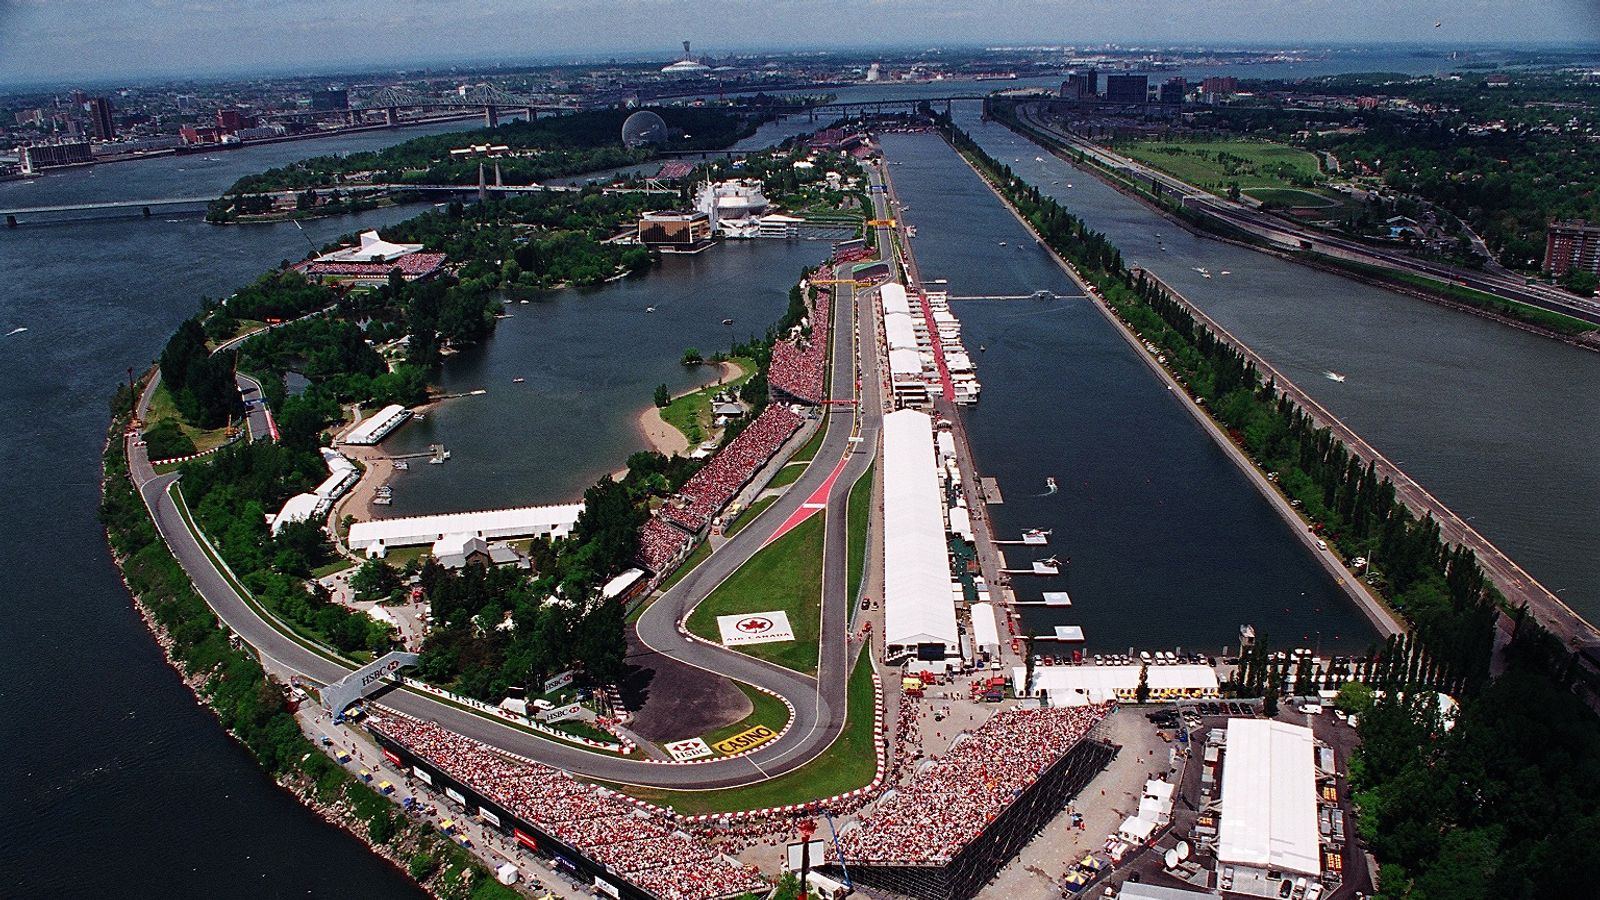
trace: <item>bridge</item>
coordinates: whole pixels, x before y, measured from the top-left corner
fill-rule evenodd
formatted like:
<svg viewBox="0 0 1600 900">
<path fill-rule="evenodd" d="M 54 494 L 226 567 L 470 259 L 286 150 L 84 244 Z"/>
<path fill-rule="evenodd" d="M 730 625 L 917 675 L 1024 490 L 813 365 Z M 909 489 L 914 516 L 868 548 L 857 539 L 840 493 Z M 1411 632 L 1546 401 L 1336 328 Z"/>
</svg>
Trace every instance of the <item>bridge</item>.
<svg viewBox="0 0 1600 900">
<path fill-rule="evenodd" d="M 114 209 L 124 208 L 147 209 L 161 207 L 210 203 L 215 197 L 173 197 L 140 200 L 106 201 L 48 206 L 25 207 L 0 210 L 0 215 L 6 216 L 8 225 L 16 225 L 15 217 L 21 215 Z"/>
<path fill-rule="evenodd" d="M 811 105 L 799 104 L 789 106 L 767 105 L 734 105 L 732 109 L 751 112 L 767 112 L 782 115 L 793 115 L 808 114 L 811 121 L 816 121 L 818 111 L 831 110 L 847 114 L 855 112 L 879 115 L 887 111 L 893 112 L 898 111 L 913 112 L 925 106 L 931 107 L 942 104 L 948 116 L 953 102 L 970 100 L 981 101 L 987 99 L 987 95 L 951 95 L 940 97 L 927 97 L 888 99 L 864 101 L 836 101 Z"/>
<path fill-rule="evenodd" d="M 576 111 L 578 107 L 556 101 L 551 98 L 515 94 L 490 84 L 482 83 L 464 87 L 452 93 L 439 96 L 424 94 L 394 86 L 386 86 L 363 98 L 362 102 L 342 109 L 288 111 L 270 113 L 271 118 L 309 118 L 382 112 L 388 125 L 399 124 L 398 110 L 403 109 L 483 109 L 485 127 L 498 126 L 500 110 L 522 110 L 531 121 L 541 112 L 555 113 Z"/>
</svg>

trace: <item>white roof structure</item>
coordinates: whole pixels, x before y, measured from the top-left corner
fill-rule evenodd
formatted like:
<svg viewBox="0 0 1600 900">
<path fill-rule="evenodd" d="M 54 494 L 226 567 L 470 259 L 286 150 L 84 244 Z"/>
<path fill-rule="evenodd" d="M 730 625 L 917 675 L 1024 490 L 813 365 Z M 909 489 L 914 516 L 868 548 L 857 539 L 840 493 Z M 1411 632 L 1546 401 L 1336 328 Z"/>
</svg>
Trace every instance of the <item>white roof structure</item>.
<svg viewBox="0 0 1600 900">
<path fill-rule="evenodd" d="M 1148 839 L 1156 826 L 1156 822 L 1150 819 L 1140 818 L 1136 816 L 1129 816 L 1120 824 L 1118 831 L 1118 836 L 1131 843 L 1141 843 Z"/>
<path fill-rule="evenodd" d="M 915 351 L 919 348 L 911 316 L 904 314 L 885 314 L 885 337 L 887 345 L 891 352 L 898 350 L 906 350 Z"/>
<path fill-rule="evenodd" d="M 645 572 L 638 568 L 630 568 L 608 581 L 602 590 L 602 597 L 607 600 L 614 599 L 627 591 L 645 576 Z"/>
<path fill-rule="evenodd" d="M 890 369 L 892 377 L 896 380 L 915 379 L 924 372 L 920 354 L 915 349 L 905 348 L 898 348 L 889 350 Z"/>
<path fill-rule="evenodd" d="M 435 543 L 447 535 L 475 536 L 488 540 L 534 536 L 565 537 L 570 533 L 583 507 L 583 503 L 574 503 L 387 519 L 355 523 L 351 527 L 347 543 L 353 551 L 365 550 L 370 557 L 381 557 L 391 548 Z"/>
<path fill-rule="evenodd" d="M 424 244 L 400 244 L 383 240 L 375 229 L 360 233 L 358 244 L 352 247 L 345 247 L 318 257 L 316 261 L 343 263 L 391 262 L 403 256 L 424 250 Z"/>
<path fill-rule="evenodd" d="M 383 408 L 351 428 L 342 439 L 342 443 L 354 445 L 371 445 L 379 442 L 396 427 L 411 415 L 409 409 L 397 404 L 393 404 Z"/>
<path fill-rule="evenodd" d="M 274 518 L 271 525 L 271 531 L 275 536 L 286 524 L 314 519 L 323 498 L 316 493 L 303 493 L 292 496 L 288 499 Z"/>
<path fill-rule="evenodd" d="M 1234 718 L 1228 724 L 1223 765 L 1222 810 L 1217 857 L 1224 864 L 1274 870 L 1316 877 L 1321 874 L 1313 734 L 1309 728 L 1271 720 Z"/>
<path fill-rule="evenodd" d="M 899 410 L 883 417 L 884 464 L 885 610 L 885 643 L 887 659 L 917 654 L 920 648 L 948 657 L 958 655 L 959 639 L 955 611 L 950 594 L 950 571 L 941 495 L 934 451 L 933 424 L 928 415 L 914 410 Z"/>
<path fill-rule="evenodd" d="M 1131 697 L 1137 689 L 1141 665 L 1102 665 L 1043 666 L 1034 668 L 1034 689 L 1045 694 L 1054 706 L 1071 706 L 1096 704 L 1115 699 Z M 1219 687 L 1215 671 L 1205 665 L 1150 665 L 1147 670 L 1147 684 L 1153 697 L 1162 691 L 1187 692 L 1215 696 Z M 1024 693 L 1025 668 L 1016 666 L 1013 670 L 1013 685 L 1019 695 Z"/>
<path fill-rule="evenodd" d="M 960 507 L 952 507 L 948 510 L 950 527 L 950 532 L 959 535 L 969 542 L 975 542 L 975 536 L 972 528 L 970 514 L 966 508 Z"/>
<path fill-rule="evenodd" d="M 972 632 L 975 645 L 981 650 L 991 647 L 998 648 L 1001 644 L 994 606 L 988 603 L 976 603 L 971 606 Z"/>
<path fill-rule="evenodd" d="M 890 282 L 883 285 L 880 289 L 880 298 L 883 309 L 886 316 L 893 314 L 909 315 L 910 309 L 908 296 L 904 287 L 898 283 Z"/>
</svg>

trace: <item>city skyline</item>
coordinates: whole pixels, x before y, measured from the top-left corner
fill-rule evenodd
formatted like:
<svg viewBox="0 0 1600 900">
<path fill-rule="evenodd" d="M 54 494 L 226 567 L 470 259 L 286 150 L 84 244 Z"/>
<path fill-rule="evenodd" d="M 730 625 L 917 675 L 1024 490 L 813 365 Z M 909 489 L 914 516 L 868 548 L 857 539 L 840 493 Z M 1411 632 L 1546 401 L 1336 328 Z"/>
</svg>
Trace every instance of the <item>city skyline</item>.
<svg viewBox="0 0 1600 900">
<path fill-rule="evenodd" d="M 83 80 L 348 70 L 396 65 L 545 62 L 579 58 L 671 59 L 681 39 L 693 40 L 696 52 L 714 55 L 765 51 L 1023 45 L 1243 46 L 1397 44 L 1443 49 L 1487 45 L 1588 45 L 1600 42 L 1600 5 L 1590 0 L 1555 0 L 1541 16 L 1528 16 L 1524 6 L 1502 0 L 1454 3 L 1437 0 L 1400 0 L 1352 17 L 1348 7 L 1330 0 L 1249 0 L 1245 2 L 1144 0 L 1119 5 L 1092 0 L 1021 2 L 925 0 L 895 4 L 800 0 L 755 7 L 745 0 L 661 0 L 645 3 L 491 0 L 475 3 L 420 0 L 392 4 L 383 21 L 363 21 L 358 29 L 339 22 L 326 5 L 304 1 L 228 4 L 225 17 L 213 3 L 185 0 L 153 3 L 0 0 L 0 83 L 16 85 L 72 78 Z M 823 35 L 810 26 L 817 21 L 848 21 L 860 18 L 861 28 Z M 1242 20 L 1252 25 L 1244 37 L 1234 26 Z"/>
</svg>

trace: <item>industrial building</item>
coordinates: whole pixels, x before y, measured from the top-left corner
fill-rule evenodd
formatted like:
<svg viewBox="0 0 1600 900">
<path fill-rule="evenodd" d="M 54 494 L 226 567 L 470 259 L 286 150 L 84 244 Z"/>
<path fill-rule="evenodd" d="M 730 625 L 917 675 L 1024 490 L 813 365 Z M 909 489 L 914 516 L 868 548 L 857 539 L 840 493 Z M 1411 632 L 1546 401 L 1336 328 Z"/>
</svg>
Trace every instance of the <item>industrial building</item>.
<svg viewBox="0 0 1600 900">
<path fill-rule="evenodd" d="M 63 141 L 57 142 L 32 144 L 19 147 L 21 171 L 29 175 L 37 174 L 45 169 L 90 163 L 94 159 L 89 141 Z"/>
<path fill-rule="evenodd" d="M 893 664 L 907 660 L 936 661 L 959 657 L 959 633 L 950 586 L 951 578 L 938 465 L 930 416 L 915 410 L 899 410 L 883 417 L 884 528 L 885 544 L 884 630 L 885 662 Z"/>
<path fill-rule="evenodd" d="M 407 546 L 431 545 L 450 535 L 476 536 L 486 541 L 532 537 L 562 538 L 569 535 L 583 507 L 582 502 L 388 519 L 354 523 L 351 527 L 347 542 L 352 551 L 365 551 L 370 558 L 382 558 L 390 549 Z"/>
<path fill-rule="evenodd" d="M 394 404 L 383 408 L 351 428 L 339 442 L 344 444 L 365 446 L 376 445 L 412 416 L 410 410 L 398 404 Z"/>
<path fill-rule="evenodd" d="M 1228 722 L 1222 765 L 1221 813 L 1217 851 L 1221 891 L 1269 898 L 1289 895 L 1298 879 L 1302 883 L 1319 881 L 1321 873 L 1314 738 L 1310 728 L 1265 719 L 1233 719 Z"/>
</svg>

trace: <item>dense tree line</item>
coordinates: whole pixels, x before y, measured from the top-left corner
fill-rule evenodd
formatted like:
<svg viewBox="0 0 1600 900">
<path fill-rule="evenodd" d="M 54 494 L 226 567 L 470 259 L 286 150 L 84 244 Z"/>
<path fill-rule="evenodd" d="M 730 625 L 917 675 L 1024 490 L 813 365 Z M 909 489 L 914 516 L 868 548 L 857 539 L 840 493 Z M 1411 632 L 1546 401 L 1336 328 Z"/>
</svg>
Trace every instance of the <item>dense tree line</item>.
<svg viewBox="0 0 1600 900">
<path fill-rule="evenodd" d="M 231 353 L 212 354 L 199 316 L 184 321 L 166 344 L 160 358 L 162 381 L 185 420 L 201 428 L 212 429 L 221 427 L 241 411 L 242 407 L 234 379 L 235 354 Z"/>
<path fill-rule="evenodd" d="M 1516 632 L 1501 656 L 1506 671 L 1492 678 L 1490 664 L 1499 596 L 1469 551 L 1442 543 L 1436 523 L 1416 518 L 1394 500 L 1394 489 L 1264 382 L 1244 358 L 1219 341 L 1156 286 L 1127 272 L 1106 239 L 1013 175 L 960 131 L 945 123 L 953 145 L 970 157 L 1050 245 L 1097 285 L 1118 315 L 1160 348 L 1190 387 L 1258 460 L 1279 472 L 1280 483 L 1346 552 L 1368 552 L 1383 575 L 1379 585 L 1412 626 L 1409 635 L 1389 641 L 1350 672 L 1384 687 L 1382 698 L 1361 717 L 1362 746 L 1351 766 L 1363 837 L 1383 864 L 1382 897 L 1410 900 L 1504 897 L 1537 898 L 1589 894 L 1590 872 L 1570 862 L 1586 857 L 1588 835 L 1600 822 L 1600 721 L 1573 692 L 1583 675 L 1570 652 L 1522 610 L 1513 610 Z M 1313 687 L 1308 665 L 1268 654 L 1264 637 L 1242 663 L 1241 684 L 1274 702 L 1285 681 L 1291 690 Z M 1453 690 L 1461 706 L 1452 727 L 1445 729 L 1437 689 Z M 1593 683 L 1579 686 L 1593 696 Z"/>
<path fill-rule="evenodd" d="M 484 144 L 508 146 L 510 154 L 487 163 L 499 163 L 502 177 L 507 184 L 528 184 L 552 178 L 636 164 L 651 158 L 649 150 L 629 150 L 621 147 L 621 125 L 634 110 L 608 109 L 572 113 L 528 121 L 511 122 L 495 127 L 418 137 L 382 150 L 313 158 L 239 179 L 225 193 L 231 194 L 329 187 L 343 182 L 347 174 L 371 173 L 365 180 L 381 183 L 475 184 L 480 159 L 452 159 L 450 149 Z M 655 110 L 678 136 L 671 145 L 685 150 L 719 149 L 753 133 L 760 120 L 704 108 L 665 107 Z"/>
</svg>

